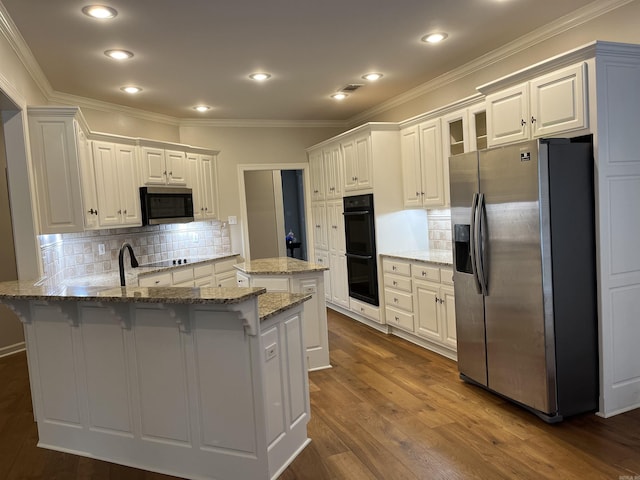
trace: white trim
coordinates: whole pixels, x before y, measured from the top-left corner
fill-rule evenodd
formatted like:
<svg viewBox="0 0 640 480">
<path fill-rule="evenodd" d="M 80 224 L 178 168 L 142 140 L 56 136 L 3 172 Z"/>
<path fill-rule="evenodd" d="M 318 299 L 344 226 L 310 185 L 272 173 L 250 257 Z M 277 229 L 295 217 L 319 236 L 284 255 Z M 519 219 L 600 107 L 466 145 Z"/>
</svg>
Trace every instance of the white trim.
<svg viewBox="0 0 640 480">
<path fill-rule="evenodd" d="M 453 82 L 479 71 L 547 40 L 562 33 L 636 0 L 596 0 L 590 4 L 555 20 L 546 25 L 531 32 L 499 48 L 477 58 L 438 77 L 356 115 L 348 119 L 349 125 L 356 125 L 374 116 L 399 106 Z"/>
<path fill-rule="evenodd" d="M 15 344 L 0 348 L 0 358 L 1 358 L 21 352 L 26 350 L 26 345 L 24 341 L 16 344 Z"/>
<path fill-rule="evenodd" d="M 76 105 L 83 108 L 87 108 L 108 113 L 121 114 L 125 114 L 134 118 L 151 121 L 172 126 L 179 126 L 179 121 L 177 118 L 121 105 L 111 103 L 85 97 L 59 92 L 53 92 L 48 96 L 48 100 L 51 104 L 68 105 Z"/>
<path fill-rule="evenodd" d="M 1 1 L 0 2 L 0 32 L 7 40 L 16 54 L 18 58 L 25 67 L 29 74 L 43 94 L 47 98 L 53 93 L 53 89 L 30 49 Z"/>
<path fill-rule="evenodd" d="M 253 119 L 193 119 L 192 118 L 179 120 L 179 127 L 221 127 L 232 128 L 236 127 L 241 128 L 333 128 L 347 128 L 348 124 L 346 121 L 338 120 L 271 120 L 267 119 L 263 120 Z"/>
</svg>

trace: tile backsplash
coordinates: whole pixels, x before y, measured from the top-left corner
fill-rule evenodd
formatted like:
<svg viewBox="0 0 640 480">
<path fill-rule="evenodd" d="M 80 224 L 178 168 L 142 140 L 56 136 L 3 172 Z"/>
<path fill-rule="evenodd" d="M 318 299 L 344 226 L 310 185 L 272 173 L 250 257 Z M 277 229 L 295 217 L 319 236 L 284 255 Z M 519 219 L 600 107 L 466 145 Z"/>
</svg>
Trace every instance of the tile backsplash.
<svg viewBox="0 0 640 480">
<path fill-rule="evenodd" d="M 99 230 L 67 234 L 39 236 L 40 249 L 43 261 L 44 276 L 48 282 L 60 282 L 73 277 L 118 271 L 118 261 L 119 249 L 124 242 L 130 243 L 140 264 L 179 258 L 205 257 L 231 253 L 231 244 L 228 224 L 217 221 L 207 221 L 182 224 Z"/>
<path fill-rule="evenodd" d="M 431 210 L 427 210 L 428 224 L 429 245 L 430 249 L 446 250 L 451 251 L 452 247 L 451 216 L 450 209 L 445 209 L 437 210 L 433 209 Z"/>
</svg>

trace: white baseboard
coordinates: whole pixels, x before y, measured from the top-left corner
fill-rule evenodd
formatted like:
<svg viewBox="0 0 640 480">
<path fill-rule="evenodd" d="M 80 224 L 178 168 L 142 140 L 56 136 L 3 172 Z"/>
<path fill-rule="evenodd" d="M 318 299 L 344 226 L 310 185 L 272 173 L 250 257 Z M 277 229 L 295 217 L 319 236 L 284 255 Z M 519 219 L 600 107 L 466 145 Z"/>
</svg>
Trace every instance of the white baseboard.
<svg viewBox="0 0 640 480">
<path fill-rule="evenodd" d="M 0 358 L 20 352 L 25 350 L 26 349 L 25 342 L 22 342 L 4 347 L 0 347 Z"/>
</svg>

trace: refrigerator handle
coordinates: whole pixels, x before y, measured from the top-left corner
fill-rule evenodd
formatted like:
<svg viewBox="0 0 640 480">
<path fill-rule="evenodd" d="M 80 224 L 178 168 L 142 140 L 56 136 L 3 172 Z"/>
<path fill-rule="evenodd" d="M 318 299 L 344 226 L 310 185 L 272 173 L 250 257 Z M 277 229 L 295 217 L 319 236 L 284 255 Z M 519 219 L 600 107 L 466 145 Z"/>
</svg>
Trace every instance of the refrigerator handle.
<svg viewBox="0 0 640 480">
<path fill-rule="evenodd" d="M 477 258 L 476 260 L 478 273 L 476 278 L 479 283 L 481 292 L 484 296 L 488 296 L 488 290 L 486 273 L 485 268 L 485 245 L 484 238 L 486 234 L 486 208 L 484 198 L 484 194 L 479 194 L 476 210 L 476 229 L 475 233 L 476 241 L 476 252 Z"/>
<path fill-rule="evenodd" d="M 477 246 L 476 242 L 477 238 L 476 226 L 477 222 L 478 193 L 474 193 L 471 208 L 470 231 L 470 253 L 472 272 L 477 293 L 482 294 L 481 286 L 478 275 L 477 262 Z"/>
</svg>

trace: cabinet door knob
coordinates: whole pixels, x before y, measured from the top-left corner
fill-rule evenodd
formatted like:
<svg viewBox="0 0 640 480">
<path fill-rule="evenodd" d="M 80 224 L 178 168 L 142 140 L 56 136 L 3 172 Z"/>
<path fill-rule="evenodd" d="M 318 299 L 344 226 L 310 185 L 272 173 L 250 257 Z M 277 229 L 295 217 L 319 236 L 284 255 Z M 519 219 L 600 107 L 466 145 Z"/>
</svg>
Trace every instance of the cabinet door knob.
<svg viewBox="0 0 640 480">
<path fill-rule="evenodd" d="M 394 280 L 392 283 L 394 286 L 397 286 L 397 281 Z"/>
<path fill-rule="evenodd" d="M 394 297 L 393 301 L 395 302 L 393 303 L 398 303 L 399 300 L 397 300 L 399 299 Z"/>
<path fill-rule="evenodd" d="M 424 278 L 427 274 L 426 271 L 422 271 L 421 274 Z"/>
<path fill-rule="evenodd" d="M 120 216 L 122 214 L 122 210 L 118 210 L 117 212 Z"/>
<path fill-rule="evenodd" d="M 526 121 L 523 119 L 521 119 L 521 126 L 525 126 L 526 125 Z"/>
<path fill-rule="evenodd" d="M 167 171 L 165 170 L 163 173 L 164 177 L 165 176 L 167 175 Z"/>
<path fill-rule="evenodd" d="M 127 214 L 127 210 L 126 209 L 122 212 L 126 215 Z"/>
<path fill-rule="evenodd" d="M 533 125 L 536 121 L 535 117 L 532 116 L 531 118 L 531 122 Z"/>
<path fill-rule="evenodd" d="M 172 176 L 172 171 L 170 171 L 169 174 L 169 176 Z"/>
</svg>

